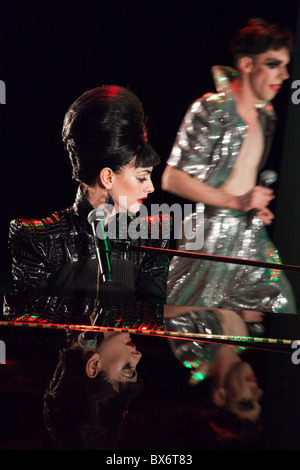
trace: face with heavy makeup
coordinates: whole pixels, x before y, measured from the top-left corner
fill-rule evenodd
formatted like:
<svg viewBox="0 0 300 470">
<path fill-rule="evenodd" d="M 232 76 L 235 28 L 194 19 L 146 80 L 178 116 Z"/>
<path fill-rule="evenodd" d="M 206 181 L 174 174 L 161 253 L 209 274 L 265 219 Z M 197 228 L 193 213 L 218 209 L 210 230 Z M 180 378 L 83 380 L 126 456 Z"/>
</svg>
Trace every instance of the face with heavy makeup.
<svg viewBox="0 0 300 470">
<path fill-rule="evenodd" d="M 99 371 L 105 372 L 108 380 L 114 387 L 117 391 L 119 383 L 130 382 L 137 382 L 137 373 L 136 368 L 142 356 L 142 355 L 137 349 L 129 333 L 109 332 L 104 332 L 104 338 L 100 346 L 96 349 L 88 360 L 86 366 L 86 372 L 89 377 L 92 378 L 96 377 Z"/>
<path fill-rule="evenodd" d="M 151 178 L 153 167 L 135 167 L 135 157 L 131 162 L 122 168 L 117 172 L 113 172 L 108 167 L 101 171 L 103 183 L 108 190 L 113 200 L 115 205 L 114 207 L 116 212 L 127 212 L 134 214 L 138 212 L 145 199 L 154 191 L 154 187 Z"/>
<path fill-rule="evenodd" d="M 263 101 L 269 101 L 273 100 L 279 91 L 283 83 L 289 76 L 287 69 L 287 66 L 290 60 L 290 54 L 287 48 L 282 48 L 278 50 L 269 50 L 263 53 L 250 57 L 246 56 L 241 58 L 239 62 L 240 66 L 239 67 L 247 80 L 251 94 L 256 102 Z"/>
<path fill-rule="evenodd" d="M 260 399 L 262 398 L 263 393 L 261 389 L 259 388 L 256 377 L 253 370 L 249 364 L 241 361 L 236 364 L 228 374 L 224 387 L 223 401 L 222 405 L 227 409 L 238 416 L 242 419 L 247 419 L 251 421 L 256 422 L 260 415 L 261 411 Z"/>
</svg>

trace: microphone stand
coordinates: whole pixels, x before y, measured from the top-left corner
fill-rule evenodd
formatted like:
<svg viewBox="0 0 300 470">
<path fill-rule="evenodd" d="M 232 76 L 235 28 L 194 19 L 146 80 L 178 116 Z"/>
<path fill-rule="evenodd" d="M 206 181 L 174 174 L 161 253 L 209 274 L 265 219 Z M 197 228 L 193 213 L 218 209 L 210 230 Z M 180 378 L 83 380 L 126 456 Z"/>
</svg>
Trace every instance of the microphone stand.
<svg viewBox="0 0 300 470">
<path fill-rule="evenodd" d="M 111 268 L 110 255 L 111 250 L 110 241 L 108 237 L 106 236 L 103 223 L 103 217 L 97 217 L 97 213 L 93 218 L 92 212 L 96 214 L 96 211 L 93 211 L 89 214 L 88 219 L 91 224 L 94 238 L 95 245 L 97 258 L 100 270 L 100 274 L 104 283 L 112 282 Z M 97 221 L 100 225 L 102 236 L 102 246 L 100 247 L 99 239 L 98 239 L 95 226 L 95 221 Z"/>
</svg>

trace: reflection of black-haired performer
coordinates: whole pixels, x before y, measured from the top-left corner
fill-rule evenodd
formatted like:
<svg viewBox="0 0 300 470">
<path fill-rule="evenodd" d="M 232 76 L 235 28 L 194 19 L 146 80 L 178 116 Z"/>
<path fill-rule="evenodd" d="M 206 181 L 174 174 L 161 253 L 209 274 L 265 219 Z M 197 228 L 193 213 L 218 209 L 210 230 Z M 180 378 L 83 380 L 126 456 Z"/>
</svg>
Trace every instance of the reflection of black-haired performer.
<svg viewBox="0 0 300 470">
<path fill-rule="evenodd" d="M 44 413 L 46 425 L 50 434 L 60 449 L 77 450 L 108 450 L 116 448 L 122 430 L 122 426 L 126 413 L 131 401 L 139 394 L 142 388 L 142 382 L 137 374 L 136 367 L 141 357 L 141 353 L 137 351 L 128 333 L 112 333 L 106 332 L 97 336 L 97 342 L 92 349 L 86 349 L 80 345 L 77 338 L 72 338 L 69 347 L 62 351 L 54 375 L 44 396 Z"/>
<path fill-rule="evenodd" d="M 24 313 L 37 313 L 57 322 L 89 324 L 97 319 L 97 325 L 157 329 L 163 327 L 163 305 L 166 299 L 166 282 L 168 271 L 168 257 L 163 255 L 153 256 L 144 252 L 127 250 L 129 245 L 148 245 L 161 248 L 169 243 L 162 238 L 162 217 L 140 218 L 136 216 L 144 199 L 154 190 L 151 178 L 153 166 L 159 163 L 159 158 L 147 141 L 143 108 L 136 96 L 127 89 L 116 86 L 104 86 L 87 91 L 73 103 L 66 114 L 63 127 L 63 140 L 71 161 L 74 178 L 80 183 L 74 206 L 42 220 L 15 220 L 11 222 L 9 243 L 13 259 L 12 270 L 16 286 L 16 295 L 6 295 L 5 314 L 11 318 Z M 69 334 L 69 346 L 63 351 L 53 379 L 45 396 L 45 415 L 47 426 L 60 448 L 83 449 L 111 449 L 115 447 L 121 422 L 130 400 L 138 391 L 140 385 L 137 379 L 136 367 L 141 356 L 127 334 L 107 332 L 98 336 L 95 344 L 88 344 L 87 338 Z M 110 283 L 102 284 L 92 228 L 87 219 L 92 210 L 107 207 L 108 202 L 113 209 L 111 213 L 106 213 L 108 224 L 115 222 L 117 236 L 110 241 L 112 279 Z M 132 239 L 127 230 L 125 238 L 123 225 L 137 219 L 146 230 L 152 223 L 158 224 L 158 237 L 154 240 L 142 238 Z"/>
<path fill-rule="evenodd" d="M 291 43 L 291 34 L 261 20 L 251 20 L 248 25 L 239 32 L 232 48 L 236 69 L 225 67 L 212 67 L 218 93 L 208 93 L 193 103 L 183 120 L 162 178 L 162 188 L 198 204 L 198 212 L 202 206 L 204 217 L 204 244 L 200 251 L 207 254 L 280 263 L 278 253 L 268 236 L 264 223 L 268 224 L 273 217 L 267 206 L 273 198 L 272 189 L 257 184 L 258 174 L 266 162 L 271 143 L 275 122 L 274 111 L 270 101 L 275 97 L 283 82 L 288 78 L 287 65 L 290 59 Z M 232 309 L 251 309 L 262 311 L 297 313 L 291 288 L 283 272 L 259 268 L 174 257 L 171 263 L 168 285 L 168 300 L 170 304 L 222 307 Z M 185 250 L 185 241 L 179 248 Z"/>
</svg>

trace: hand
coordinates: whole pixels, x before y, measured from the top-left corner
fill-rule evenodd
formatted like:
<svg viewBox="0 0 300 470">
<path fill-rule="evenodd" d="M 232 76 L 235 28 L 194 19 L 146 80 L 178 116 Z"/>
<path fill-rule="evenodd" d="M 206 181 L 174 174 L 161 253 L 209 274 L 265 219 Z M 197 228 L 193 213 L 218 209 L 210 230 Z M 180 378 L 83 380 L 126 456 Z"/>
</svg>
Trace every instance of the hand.
<svg viewBox="0 0 300 470">
<path fill-rule="evenodd" d="M 262 322 L 265 314 L 262 312 L 253 310 L 240 310 L 237 312 L 246 323 L 251 323 Z"/>
<path fill-rule="evenodd" d="M 266 207 L 257 212 L 257 216 L 260 217 L 264 225 L 270 225 L 275 217 L 274 214 Z"/>
<path fill-rule="evenodd" d="M 196 385 L 200 382 L 209 377 L 212 375 L 212 371 L 210 369 L 210 364 L 205 360 L 203 360 L 201 364 L 197 368 L 192 370 L 191 375 L 188 381 L 188 384 L 192 386 Z"/>
<path fill-rule="evenodd" d="M 238 196 L 238 202 L 239 210 L 244 211 L 248 211 L 254 209 L 261 210 L 265 208 L 271 201 L 275 197 L 272 189 L 260 186 L 256 186 L 250 191 L 242 196 Z"/>
</svg>

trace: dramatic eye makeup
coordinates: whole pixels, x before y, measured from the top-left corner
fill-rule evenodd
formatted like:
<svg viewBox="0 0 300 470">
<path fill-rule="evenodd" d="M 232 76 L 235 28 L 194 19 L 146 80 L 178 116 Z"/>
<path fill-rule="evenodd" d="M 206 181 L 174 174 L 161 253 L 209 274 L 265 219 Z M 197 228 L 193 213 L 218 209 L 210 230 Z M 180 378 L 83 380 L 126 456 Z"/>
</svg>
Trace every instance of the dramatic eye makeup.
<svg viewBox="0 0 300 470">
<path fill-rule="evenodd" d="M 151 176 L 151 171 L 147 170 L 143 170 L 141 171 L 136 174 L 136 179 L 137 177 L 138 181 L 143 182 L 147 180 L 148 179 L 147 177 Z"/>
<path fill-rule="evenodd" d="M 244 399 L 238 402 L 238 407 L 241 411 L 245 411 L 250 410 L 254 408 L 254 405 L 252 401 L 250 400 Z"/>
<path fill-rule="evenodd" d="M 280 65 L 281 65 L 282 62 L 280 60 L 274 59 L 270 59 L 265 62 L 265 65 L 272 69 L 276 68 Z"/>
<path fill-rule="evenodd" d="M 275 69 L 281 66 L 284 66 L 287 71 L 289 67 L 289 63 L 287 61 L 286 65 L 282 60 L 270 58 L 268 59 L 266 59 L 265 64 L 269 69 Z"/>
</svg>

